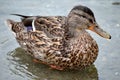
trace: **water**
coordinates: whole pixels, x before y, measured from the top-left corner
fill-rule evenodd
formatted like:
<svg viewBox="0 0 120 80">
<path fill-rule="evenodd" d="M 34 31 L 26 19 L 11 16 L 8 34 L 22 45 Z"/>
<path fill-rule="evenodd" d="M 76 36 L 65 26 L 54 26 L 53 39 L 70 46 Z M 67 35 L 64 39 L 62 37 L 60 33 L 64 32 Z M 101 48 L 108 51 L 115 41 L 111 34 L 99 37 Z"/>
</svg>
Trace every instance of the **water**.
<svg viewBox="0 0 120 80">
<path fill-rule="evenodd" d="M 120 44 L 120 9 L 120 5 L 113 5 L 112 3 L 116 1 L 118 2 L 119 1 L 120 3 L 120 0 L 70 0 L 59 1 L 57 0 L 51 0 L 47 1 L 43 0 L 35 1 L 37 0 L 1 0 L 0 3 L 0 80 L 119 80 L 120 78 L 120 57 L 119 59 L 120 53 Z M 95 15 L 96 19 L 99 24 L 103 29 L 111 34 L 112 38 L 111 40 L 107 40 L 100 37 L 96 34 L 92 32 L 89 31 L 90 33 L 94 38 L 97 42 L 99 46 L 99 55 L 95 63 L 89 68 L 83 71 L 72 71 L 74 70 L 62 71 L 52 70 L 47 66 L 33 62 L 33 58 L 30 56 L 25 54 L 24 50 L 20 48 L 18 48 L 19 46 L 13 35 L 9 29 L 5 24 L 5 20 L 9 18 L 12 19 L 20 21 L 19 17 L 9 15 L 9 14 L 14 13 L 18 13 L 28 15 L 67 15 L 72 7 L 77 4 L 80 4 L 85 5 L 91 8 L 93 11 Z"/>
</svg>

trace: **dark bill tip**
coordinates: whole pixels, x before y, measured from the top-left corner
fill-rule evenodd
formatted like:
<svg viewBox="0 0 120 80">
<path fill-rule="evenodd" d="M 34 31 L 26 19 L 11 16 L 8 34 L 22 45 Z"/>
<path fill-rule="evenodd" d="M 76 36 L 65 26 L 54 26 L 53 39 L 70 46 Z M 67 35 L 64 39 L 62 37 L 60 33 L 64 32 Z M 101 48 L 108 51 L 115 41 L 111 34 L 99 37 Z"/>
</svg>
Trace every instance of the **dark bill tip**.
<svg viewBox="0 0 120 80">
<path fill-rule="evenodd" d="M 110 34 L 109 39 L 111 39 L 111 35 Z"/>
</svg>

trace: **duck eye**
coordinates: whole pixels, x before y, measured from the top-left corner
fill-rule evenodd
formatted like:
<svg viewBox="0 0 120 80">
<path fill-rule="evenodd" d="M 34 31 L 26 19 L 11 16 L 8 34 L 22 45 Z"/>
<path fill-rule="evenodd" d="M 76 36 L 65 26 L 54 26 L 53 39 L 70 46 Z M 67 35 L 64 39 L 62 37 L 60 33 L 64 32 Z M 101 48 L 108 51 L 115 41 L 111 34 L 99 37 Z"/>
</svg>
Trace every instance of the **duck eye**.
<svg viewBox="0 0 120 80">
<path fill-rule="evenodd" d="M 88 19 L 89 21 L 89 22 L 93 23 L 93 20 L 92 19 Z"/>
<path fill-rule="evenodd" d="M 97 25 L 96 27 L 98 27 Z"/>
</svg>

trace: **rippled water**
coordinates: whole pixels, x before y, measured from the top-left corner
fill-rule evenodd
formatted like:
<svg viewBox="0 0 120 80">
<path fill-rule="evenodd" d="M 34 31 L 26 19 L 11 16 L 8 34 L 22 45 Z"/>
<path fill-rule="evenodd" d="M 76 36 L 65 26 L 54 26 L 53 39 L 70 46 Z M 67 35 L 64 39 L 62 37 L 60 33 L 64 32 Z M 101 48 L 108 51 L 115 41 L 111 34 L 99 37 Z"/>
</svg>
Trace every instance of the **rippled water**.
<svg viewBox="0 0 120 80">
<path fill-rule="evenodd" d="M 42 0 L 1 0 L 0 3 L 0 62 L 0 80 L 119 80 L 120 78 L 120 57 L 119 59 L 120 53 L 120 5 L 113 5 L 112 3 L 116 1 L 120 3 L 120 0 L 70 0 L 59 1 L 57 0 L 48 0 L 50 1 Z M 93 11 L 95 15 L 97 21 L 102 28 L 111 34 L 112 38 L 111 40 L 107 40 L 100 37 L 94 33 L 89 31 L 91 35 L 92 35 L 97 42 L 99 46 L 99 55 L 95 63 L 90 67 L 89 68 L 82 71 L 72 71 L 74 70 L 62 71 L 52 70 L 47 66 L 33 62 L 33 58 L 25 53 L 21 48 L 18 48 L 19 46 L 10 30 L 9 29 L 5 24 L 5 20 L 9 18 L 15 20 L 19 20 L 19 17 L 13 16 L 8 14 L 14 13 L 18 13 L 28 15 L 67 15 L 71 8 L 76 4 L 80 4 L 85 5 L 91 8 Z"/>
</svg>

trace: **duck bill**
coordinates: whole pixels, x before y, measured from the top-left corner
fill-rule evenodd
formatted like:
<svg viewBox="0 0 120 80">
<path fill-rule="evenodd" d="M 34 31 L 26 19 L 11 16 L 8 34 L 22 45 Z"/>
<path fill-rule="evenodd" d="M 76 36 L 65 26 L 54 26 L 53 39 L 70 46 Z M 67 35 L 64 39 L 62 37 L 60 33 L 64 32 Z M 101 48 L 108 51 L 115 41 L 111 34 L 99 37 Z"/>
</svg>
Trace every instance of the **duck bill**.
<svg viewBox="0 0 120 80">
<path fill-rule="evenodd" d="M 88 30 L 90 30 L 96 33 L 102 37 L 107 39 L 111 39 L 111 35 L 109 34 L 98 26 L 92 26 L 88 28 L 90 29 Z"/>
</svg>

